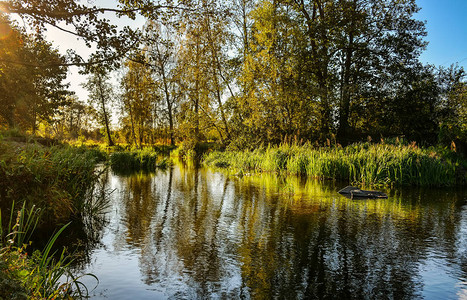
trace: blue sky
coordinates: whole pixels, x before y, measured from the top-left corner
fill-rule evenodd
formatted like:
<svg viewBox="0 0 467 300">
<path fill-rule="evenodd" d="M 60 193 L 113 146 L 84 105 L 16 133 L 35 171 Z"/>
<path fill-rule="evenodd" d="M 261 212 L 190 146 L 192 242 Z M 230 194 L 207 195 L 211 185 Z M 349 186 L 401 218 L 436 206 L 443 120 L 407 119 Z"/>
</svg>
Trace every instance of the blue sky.
<svg viewBox="0 0 467 300">
<path fill-rule="evenodd" d="M 421 62 L 432 64 L 436 66 L 442 65 L 447 66 L 457 62 L 467 70 L 467 0 L 417 0 L 417 3 L 421 10 L 417 15 L 418 19 L 427 21 L 426 28 L 428 35 L 425 40 L 429 42 L 426 50 L 422 54 L 420 58 Z"/>
</svg>

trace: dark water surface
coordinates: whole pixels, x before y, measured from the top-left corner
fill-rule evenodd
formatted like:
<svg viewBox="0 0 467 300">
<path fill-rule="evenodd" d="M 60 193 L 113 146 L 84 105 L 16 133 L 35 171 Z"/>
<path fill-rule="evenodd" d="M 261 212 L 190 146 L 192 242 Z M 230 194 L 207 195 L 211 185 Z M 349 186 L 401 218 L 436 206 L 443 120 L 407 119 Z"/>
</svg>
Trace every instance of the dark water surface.
<svg viewBox="0 0 467 300">
<path fill-rule="evenodd" d="M 338 183 L 326 183 L 292 177 L 281 178 L 275 175 L 247 176 L 241 178 L 204 169 L 190 169 L 177 166 L 152 174 L 138 174 L 123 176 L 108 173 L 108 189 L 116 189 L 111 195 L 111 204 L 107 216 L 108 222 L 99 235 L 101 243 L 94 243 L 81 270 L 95 274 L 101 283 L 91 293 L 93 299 L 284 299 L 345 298 L 366 299 L 467 299 L 467 194 L 463 191 L 413 189 L 390 191 L 389 200 L 348 200 L 335 192 L 344 186 Z M 83 280 L 90 287 L 95 286 L 95 280 L 89 277 Z"/>
</svg>

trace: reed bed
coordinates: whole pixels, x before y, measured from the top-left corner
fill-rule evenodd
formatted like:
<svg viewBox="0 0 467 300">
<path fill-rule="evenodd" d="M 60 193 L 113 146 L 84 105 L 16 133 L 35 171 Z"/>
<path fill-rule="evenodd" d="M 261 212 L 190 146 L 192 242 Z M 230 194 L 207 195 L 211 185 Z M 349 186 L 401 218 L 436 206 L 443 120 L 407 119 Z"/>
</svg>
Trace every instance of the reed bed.
<svg viewBox="0 0 467 300">
<path fill-rule="evenodd" d="M 383 144 L 360 143 L 342 147 L 338 146 L 330 147 L 313 147 L 307 144 L 302 146 L 286 144 L 248 151 L 228 151 L 222 152 L 216 151 L 208 153 L 204 158 L 204 164 L 212 167 L 223 168 L 228 168 L 242 173 L 247 172 L 281 172 L 323 179 L 336 179 L 355 184 L 368 185 L 401 185 L 424 186 L 451 186 L 465 182 L 465 175 L 462 175 L 459 159 L 442 155 L 433 149 L 423 149 L 413 144 Z"/>
<path fill-rule="evenodd" d="M 152 148 L 145 148 L 141 150 L 137 150 L 122 152 L 115 152 L 110 155 L 109 163 L 113 170 L 119 172 L 124 172 L 138 170 L 153 171 L 157 168 L 164 168 L 168 167 L 171 163 L 165 151 Z"/>
<path fill-rule="evenodd" d="M 88 274 L 77 276 L 72 273 L 70 266 L 73 260 L 73 256 L 67 253 L 65 248 L 58 252 L 52 250 L 56 241 L 69 224 L 62 226 L 49 240 L 43 250 L 30 251 L 30 239 L 41 217 L 41 210 L 33 206 L 27 210 L 25 202 L 20 210 L 16 211 L 13 202 L 9 219 L 6 226 L 0 226 L 0 299 L 83 299 L 88 297 L 88 288 L 79 281 L 82 276 L 91 276 L 97 279 L 94 275 Z M 0 224 L 2 224 L 2 214 L 0 209 Z"/>
<path fill-rule="evenodd" d="M 104 159 L 104 155 L 100 151 L 81 148 L 76 148 L 62 145 L 46 147 L 36 144 L 21 144 L 5 142 L 0 142 L 0 190 L 1 208 L 8 209 L 13 201 L 20 202 L 26 201 L 41 208 L 44 212 L 43 221 L 51 220 L 55 223 L 65 222 L 70 219 L 73 214 L 80 213 L 79 209 L 86 200 L 86 194 L 98 179 L 99 175 L 95 168 L 96 164 Z"/>
</svg>

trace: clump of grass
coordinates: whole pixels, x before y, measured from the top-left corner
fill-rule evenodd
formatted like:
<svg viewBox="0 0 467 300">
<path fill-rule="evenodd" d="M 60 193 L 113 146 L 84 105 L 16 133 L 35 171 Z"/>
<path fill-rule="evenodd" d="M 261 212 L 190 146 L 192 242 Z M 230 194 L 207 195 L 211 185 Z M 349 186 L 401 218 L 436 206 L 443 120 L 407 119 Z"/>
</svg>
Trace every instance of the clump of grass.
<svg viewBox="0 0 467 300">
<path fill-rule="evenodd" d="M 100 152 L 88 150 L 84 148 L 75 148 L 61 145 L 49 147 L 44 147 L 37 144 L 23 144 L 19 145 L 2 142 L 0 146 L 0 197 L 2 201 L 0 207 L 8 208 L 11 203 L 26 201 L 39 207 L 44 211 L 43 221 L 52 220 L 56 223 L 65 222 L 74 215 L 85 200 L 86 191 L 92 187 L 98 177 L 95 167 L 96 163 L 102 160 Z"/>
<path fill-rule="evenodd" d="M 62 232 L 67 228 L 68 224 L 60 228 L 50 239 L 42 251 L 35 250 L 31 256 L 27 251 L 30 241 L 28 240 L 35 228 L 41 215 L 40 210 L 34 207 L 27 209 L 24 203 L 22 208 L 18 211 L 15 224 L 11 224 L 12 216 L 5 231 L 0 230 L 0 298 L 5 299 L 66 299 L 83 298 L 87 297 L 87 288 L 79 281 L 80 277 L 75 276 L 70 270 L 69 266 L 72 261 L 72 257 L 66 253 L 66 249 L 63 249 L 58 257 L 52 250 L 54 244 Z M 2 224 L 1 212 L 0 210 L 0 224 Z M 11 210 L 14 211 L 14 203 Z M 86 274 L 94 277 L 94 275 Z"/>
<path fill-rule="evenodd" d="M 114 171 L 121 172 L 136 170 L 154 171 L 157 168 L 164 168 L 170 165 L 170 163 L 167 157 L 162 154 L 166 151 L 166 149 L 159 151 L 159 148 L 157 151 L 152 148 L 145 148 L 142 150 L 137 150 L 125 152 L 115 152 L 110 155 L 110 165 Z"/>
<path fill-rule="evenodd" d="M 3 130 L 0 132 L 0 136 L 3 138 L 13 137 L 20 138 L 27 138 L 27 135 L 23 132 L 21 131 L 17 128 L 10 128 L 12 129 Z"/>
<path fill-rule="evenodd" d="M 459 175 L 458 166 L 462 164 L 458 158 L 454 159 L 448 156 L 442 155 L 433 148 L 422 149 L 414 144 L 383 144 L 360 143 L 348 146 L 344 148 L 339 146 L 331 147 L 313 147 L 308 144 L 301 146 L 294 144 L 287 144 L 248 151 L 231 151 L 221 152 L 217 151 L 207 154 L 204 159 L 204 163 L 209 166 L 221 168 L 229 168 L 237 170 L 261 172 L 283 172 L 323 179 L 327 178 L 343 180 L 364 185 L 408 185 L 431 186 L 451 186 L 464 181 L 466 176 Z"/>
<path fill-rule="evenodd" d="M 199 161 L 205 153 L 216 149 L 219 150 L 220 145 L 215 143 L 201 142 L 197 142 L 191 139 L 189 139 L 184 141 L 178 146 L 173 153 L 173 155 L 178 157 L 186 161 Z"/>
</svg>

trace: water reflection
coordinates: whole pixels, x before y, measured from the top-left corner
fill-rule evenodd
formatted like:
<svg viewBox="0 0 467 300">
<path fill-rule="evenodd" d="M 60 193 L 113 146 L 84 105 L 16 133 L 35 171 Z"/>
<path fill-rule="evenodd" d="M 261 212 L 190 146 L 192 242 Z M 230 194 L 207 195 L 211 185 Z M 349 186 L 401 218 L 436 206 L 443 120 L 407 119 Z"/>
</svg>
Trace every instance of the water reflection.
<svg viewBox="0 0 467 300">
<path fill-rule="evenodd" d="M 110 224 L 104 230 L 103 247 L 95 250 L 92 261 L 85 270 L 97 274 L 101 283 L 94 293 L 95 298 L 125 299 L 131 296 L 138 299 L 148 298 L 250 298 L 259 299 L 282 298 L 290 299 L 307 298 L 457 298 L 467 294 L 467 210 L 464 191 L 411 190 L 387 191 L 389 199 L 351 201 L 335 193 L 343 186 L 332 182 L 325 183 L 293 177 L 279 177 L 274 175 L 250 176 L 239 178 L 202 169 L 176 167 L 154 174 L 112 175 L 111 182 L 119 191 L 114 198 Z"/>
</svg>

